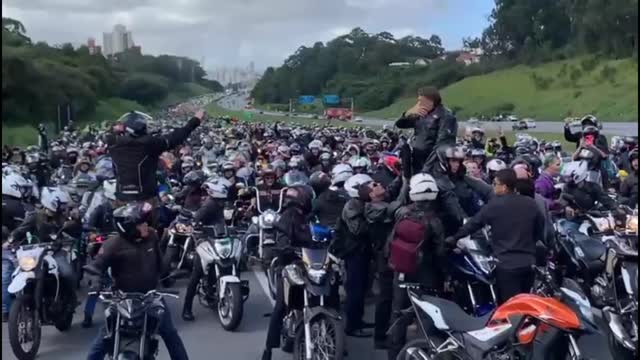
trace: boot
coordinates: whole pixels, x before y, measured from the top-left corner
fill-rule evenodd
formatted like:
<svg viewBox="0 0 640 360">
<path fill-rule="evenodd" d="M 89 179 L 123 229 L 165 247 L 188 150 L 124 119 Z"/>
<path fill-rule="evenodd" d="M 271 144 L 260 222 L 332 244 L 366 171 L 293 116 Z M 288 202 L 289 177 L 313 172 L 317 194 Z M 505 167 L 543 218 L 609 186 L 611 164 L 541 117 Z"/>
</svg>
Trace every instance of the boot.
<svg viewBox="0 0 640 360">
<path fill-rule="evenodd" d="M 265 349 L 262 355 L 262 356 L 261 360 L 271 360 L 272 358 L 272 353 L 270 349 Z"/>
<path fill-rule="evenodd" d="M 195 320 L 195 318 L 190 307 L 185 306 L 183 310 L 182 315 L 183 320 L 187 321 L 191 321 L 190 322 Z"/>
<path fill-rule="evenodd" d="M 86 314 L 85 315 L 84 319 L 81 325 L 82 328 L 91 328 L 92 326 L 92 317 Z"/>
</svg>

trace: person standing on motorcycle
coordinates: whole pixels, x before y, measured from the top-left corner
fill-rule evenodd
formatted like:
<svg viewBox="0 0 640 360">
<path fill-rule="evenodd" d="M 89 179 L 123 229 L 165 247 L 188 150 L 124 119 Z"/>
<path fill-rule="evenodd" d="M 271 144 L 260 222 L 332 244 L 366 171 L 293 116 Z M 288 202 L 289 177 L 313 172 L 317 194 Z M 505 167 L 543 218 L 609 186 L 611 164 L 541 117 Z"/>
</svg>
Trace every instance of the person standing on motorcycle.
<svg viewBox="0 0 640 360">
<path fill-rule="evenodd" d="M 444 275 L 447 267 L 447 252 L 445 244 L 445 234 L 443 225 L 437 214 L 438 208 L 436 201 L 439 191 L 436 181 L 431 175 L 424 173 L 418 173 L 409 180 L 409 197 L 412 203 L 398 209 L 395 214 L 396 226 L 395 231 L 399 230 L 397 226 L 401 219 L 409 218 L 419 220 L 424 226 L 425 231 L 423 243 L 419 250 L 421 256 L 418 256 L 419 262 L 416 267 L 416 274 L 406 274 L 394 273 L 392 305 L 392 322 L 402 317 L 401 312 L 410 306 L 406 289 L 399 288 L 402 283 L 419 283 L 426 289 L 431 289 L 438 292 L 443 290 Z M 395 360 L 398 353 L 405 344 L 406 340 L 406 329 L 411 324 L 404 321 L 395 324 L 393 331 L 389 334 L 388 349 L 389 360 Z M 390 252 L 391 244 L 387 243 L 385 251 Z"/>
<path fill-rule="evenodd" d="M 313 243 L 310 232 L 308 219 L 312 209 L 313 191 L 309 186 L 303 185 L 295 185 L 287 189 L 283 206 L 284 210 L 281 217 L 274 226 L 278 232 L 278 242 L 277 247 L 284 250 L 278 255 L 279 261 L 278 268 L 282 269 L 287 265 L 292 263 L 297 257 L 288 250 L 292 247 L 300 247 L 309 246 Z M 266 360 L 272 360 L 272 349 L 280 347 L 280 342 L 282 331 L 283 321 L 287 311 L 285 300 L 284 284 L 282 277 L 278 277 L 278 281 L 276 285 L 276 299 L 274 308 L 270 318 L 266 341 L 266 346 L 261 359 Z"/>
<path fill-rule="evenodd" d="M 536 203 L 532 198 L 516 193 L 517 179 L 515 171 L 511 169 L 506 169 L 498 172 L 493 183 L 496 196 L 473 217 L 466 222 L 452 237 L 448 237 L 446 241 L 450 246 L 455 246 L 458 239 L 471 235 L 480 230 L 486 225 L 490 225 L 492 234 L 491 245 L 494 255 L 499 261 L 495 271 L 499 302 L 503 303 L 513 296 L 522 293 L 529 292 L 533 284 L 534 278 L 532 267 L 536 262 L 536 242 L 544 238 L 545 221 Z"/>
<path fill-rule="evenodd" d="M 145 202 L 133 202 L 114 211 L 114 223 L 119 235 L 106 240 L 94 261 L 85 267 L 88 273 L 98 276 L 102 274 L 110 267 L 114 289 L 124 292 L 144 293 L 156 289 L 160 276 L 164 272 L 162 268 L 162 260 L 157 233 L 148 226 L 152 210 L 152 205 Z M 169 307 L 165 305 L 165 311 L 159 325 L 158 333 L 162 338 L 172 360 L 187 360 L 188 356 L 183 343 L 172 321 Z M 87 360 L 103 360 L 105 356 L 112 349 L 107 349 L 104 340 L 106 327 L 102 327 L 90 348 Z M 101 289 L 100 281 L 96 281 L 95 289 Z"/>
<path fill-rule="evenodd" d="M 571 130 L 570 122 L 572 118 L 568 118 L 565 124 L 564 129 L 564 136 L 566 141 L 571 142 L 576 144 L 576 148 L 580 147 L 582 139 L 584 139 L 585 135 L 584 131 L 587 127 L 592 126 L 597 129 L 601 128 L 597 118 L 592 115 L 586 115 L 580 120 L 583 131 L 574 134 Z M 606 136 L 598 132 L 593 140 L 592 144 L 602 151 L 606 153 L 608 149 L 608 142 Z"/>
<path fill-rule="evenodd" d="M 202 207 L 201 206 L 194 216 L 194 223 L 198 226 L 214 226 L 224 229 L 225 224 L 224 219 L 224 211 L 225 201 L 228 201 L 229 190 L 232 186 L 228 180 L 223 178 L 216 178 L 203 183 L 202 188 L 206 190 L 208 196 Z M 204 273 L 199 255 L 195 251 L 195 257 L 193 261 L 193 268 L 188 285 L 186 290 L 182 314 L 182 318 L 186 321 L 194 321 L 195 319 L 192 310 L 193 300 L 196 294 L 197 287 L 201 277 Z"/>
<path fill-rule="evenodd" d="M 188 122 L 184 127 L 177 129 L 165 136 L 153 136 L 147 133 L 147 122 L 151 117 L 140 112 L 132 111 L 119 118 L 120 124 L 116 125 L 115 130 L 124 134 L 120 136 L 109 134 L 105 139 L 115 167 L 118 187 L 117 192 L 117 199 L 124 201 L 139 201 L 148 200 L 155 207 L 157 195 L 157 185 L 156 174 L 160 155 L 165 151 L 174 148 L 186 140 L 193 130 L 198 127 L 205 118 L 205 111 L 199 111 Z"/>
<path fill-rule="evenodd" d="M 638 205 L 638 150 L 634 149 L 629 155 L 630 166 L 631 170 L 628 175 L 623 181 L 620 187 L 620 191 L 621 203 L 635 209 Z"/>
<path fill-rule="evenodd" d="M 418 90 L 418 100 L 415 106 L 405 112 L 400 119 L 398 119 L 394 125 L 401 129 L 406 129 L 413 128 L 415 132 L 415 140 L 412 145 L 412 173 L 417 173 L 421 171 L 426 163 L 432 162 L 436 162 L 436 157 L 434 153 L 443 146 L 455 146 L 458 127 L 457 121 L 455 117 L 449 110 L 444 107 L 439 91 L 433 87 L 426 87 Z"/>
</svg>

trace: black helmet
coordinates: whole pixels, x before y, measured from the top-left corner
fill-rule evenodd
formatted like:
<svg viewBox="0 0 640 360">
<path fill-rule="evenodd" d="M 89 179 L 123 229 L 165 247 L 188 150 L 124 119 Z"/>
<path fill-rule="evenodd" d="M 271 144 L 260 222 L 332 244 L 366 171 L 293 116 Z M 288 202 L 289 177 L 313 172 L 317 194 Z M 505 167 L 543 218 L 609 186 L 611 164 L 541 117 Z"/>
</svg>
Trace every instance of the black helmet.
<svg viewBox="0 0 640 360">
<path fill-rule="evenodd" d="M 589 115 L 591 114 L 584 116 L 581 120 L 581 124 L 583 127 L 583 128 L 587 126 L 594 126 L 599 127 L 599 123 L 597 118 L 593 115 Z"/>
<path fill-rule="evenodd" d="M 584 136 L 585 135 L 592 135 L 596 136 L 599 134 L 599 130 L 596 126 L 590 125 L 588 125 L 584 127 L 582 132 Z"/>
<path fill-rule="evenodd" d="M 125 114 L 117 120 L 123 123 L 126 132 L 135 137 L 144 136 L 147 132 L 147 121 L 152 120 L 152 117 L 144 113 L 137 111 L 132 111 Z"/>
<path fill-rule="evenodd" d="M 629 154 L 629 161 L 632 162 L 634 160 L 638 159 L 638 149 L 633 149 Z"/>
<path fill-rule="evenodd" d="M 135 239 L 140 235 L 136 227 L 136 226 L 145 222 L 150 218 L 152 207 L 148 202 L 133 202 L 117 209 L 113 213 L 114 224 L 118 232 L 123 238 L 131 240 Z"/>
<path fill-rule="evenodd" d="M 283 205 L 286 207 L 296 207 L 302 210 L 303 212 L 308 213 L 312 210 L 312 202 L 314 198 L 314 194 L 313 190 L 310 186 L 301 184 L 297 184 L 292 186 L 289 186 L 285 194 L 285 200 Z"/>
<path fill-rule="evenodd" d="M 321 171 L 317 171 L 310 175 L 309 184 L 313 189 L 316 195 L 318 195 L 328 189 L 331 184 L 331 179 L 329 175 Z"/>
<path fill-rule="evenodd" d="M 205 173 L 201 170 L 192 170 L 184 176 L 183 181 L 184 184 L 190 186 L 198 187 L 202 186 L 202 185 L 206 179 L 206 177 Z"/>
</svg>

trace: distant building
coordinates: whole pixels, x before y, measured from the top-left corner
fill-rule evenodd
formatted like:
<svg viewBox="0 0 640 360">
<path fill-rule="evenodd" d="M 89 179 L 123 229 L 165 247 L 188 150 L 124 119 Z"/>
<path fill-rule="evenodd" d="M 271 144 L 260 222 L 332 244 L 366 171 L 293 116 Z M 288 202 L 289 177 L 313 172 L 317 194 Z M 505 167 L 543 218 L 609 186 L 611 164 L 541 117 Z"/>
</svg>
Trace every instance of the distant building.
<svg viewBox="0 0 640 360">
<path fill-rule="evenodd" d="M 456 62 L 465 64 L 465 66 L 467 66 L 480 62 L 480 56 L 476 54 L 468 52 L 461 52 L 456 59 Z"/>
<path fill-rule="evenodd" d="M 131 31 L 127 31 L 126 26 L 118 24 L 113 27 L 113 32 L 109 33 L 103 33 L 103 50 L 105 56 L 111 56 L 124 51 L 131 48 L 135 47 Z"/>
<path fill-rule="evenodd" d="M 101 47 L 96 45 L 96 41 L 95 38 L 91 37 L 87 39 L 87 47 L 90 55 L 94 55 L 101 54 Z"/>
</svg>

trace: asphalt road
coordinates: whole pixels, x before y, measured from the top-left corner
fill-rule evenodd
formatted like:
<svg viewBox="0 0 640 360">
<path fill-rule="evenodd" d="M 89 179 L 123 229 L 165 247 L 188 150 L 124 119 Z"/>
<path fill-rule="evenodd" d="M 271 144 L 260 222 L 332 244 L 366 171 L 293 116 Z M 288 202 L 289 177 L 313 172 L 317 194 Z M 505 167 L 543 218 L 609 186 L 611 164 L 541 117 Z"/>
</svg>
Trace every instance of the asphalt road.
<svg viewBox="0 0 640 360">
<path fill-rule="evenodd" d="M 638 122 L 605 122 L 603 125 L 602 133 L 609 136 L 619 135 L 617 136 L 632 135 L 638 136 Z M 557 121 L 536 121 L 537 128 L 529 129 L 522 132 L 533 133 L 562 133 L 564 123 Z M 230 95 L 223 98 L 218 102 L 221 107 L 233 110 L 242 110 L 246 104 L 246 96 Z M 485 130 L 497 130 L 501 126 L 507 133 L 512 131 L 512 122 L 482 122 L 481 125 Z M 393 125 L 393 121 L 382 119 L 363 117 L 360 123 L 364 125 L 374 126 Z M 285 116 L 285 113 L 280 112 L 264 111 L 263 113 L 267 115 L 278 116 Z M 460 127 L 465 127 L 470 124 L 461 121 Z M 304 115 L 300 114 L 299 117 L 307 117 L 312 118 L 312 115 Z"/>
</svg>

